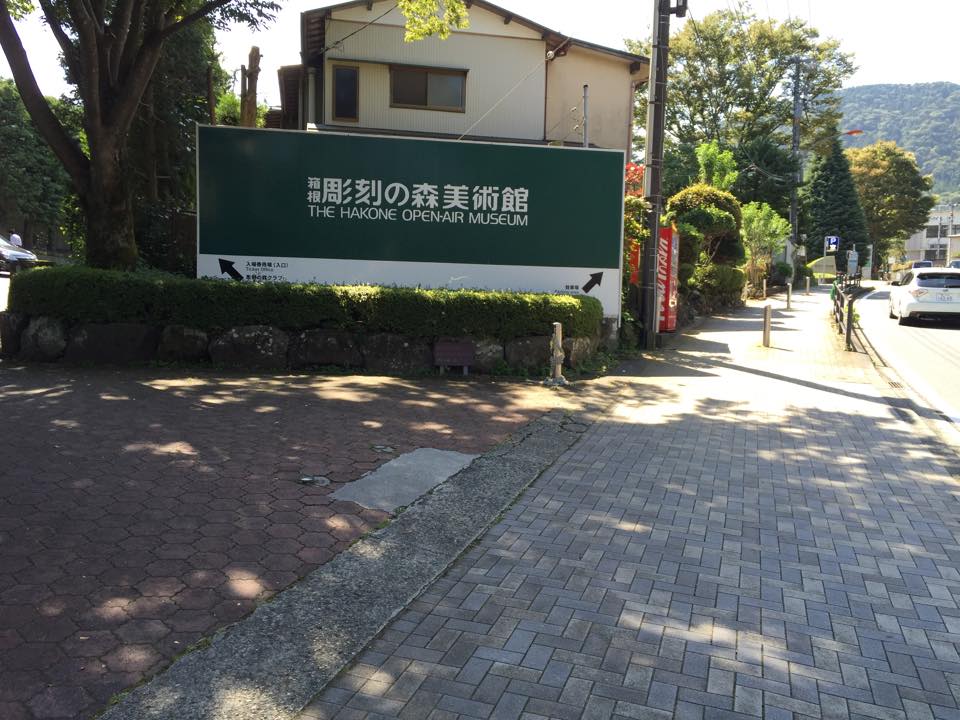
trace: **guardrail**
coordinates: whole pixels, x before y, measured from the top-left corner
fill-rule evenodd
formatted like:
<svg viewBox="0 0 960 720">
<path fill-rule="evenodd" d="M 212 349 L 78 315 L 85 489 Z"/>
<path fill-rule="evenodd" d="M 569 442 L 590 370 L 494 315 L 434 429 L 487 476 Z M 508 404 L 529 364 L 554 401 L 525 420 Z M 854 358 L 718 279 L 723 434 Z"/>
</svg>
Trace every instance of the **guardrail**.
<svg viewBox="0 0 960 720">
<path fill-rule="evenodd" d="M 845 335 L 845 346 L 848 351 L 854 349 L 852 338 L 853 333 L 854 317 L 853 309 L 854 295 L 846 295 L 844 291 L 849 288 L 860 287 L 860 275 L 856 276 L 856 285 L 850 284 L 844 285 L 839 275 L 832 285 L 831 296 L 833 303 L 833 315 L 839 331 Z"/>
</svg>

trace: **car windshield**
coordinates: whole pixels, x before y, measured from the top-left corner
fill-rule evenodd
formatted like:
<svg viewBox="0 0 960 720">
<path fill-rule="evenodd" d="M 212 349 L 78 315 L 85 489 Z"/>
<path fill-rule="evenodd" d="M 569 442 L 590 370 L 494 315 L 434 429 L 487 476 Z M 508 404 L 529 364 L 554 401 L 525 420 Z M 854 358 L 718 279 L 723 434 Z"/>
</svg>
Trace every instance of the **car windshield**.
<svg viewBox="0 0 960 720">
<path fill-rule="evenodd" d="M 927 288 L 949 288 L 960 289 L 960 274 L 952 273 L 924 273 L 917 276 L 917 286 Z"/>
<path fill-rule="evenodd" d="M 7 249 L 7 250 L 14 249 L 20 249 L 8 242 L 4 237 L 0 236 L 0 248 Z"/>
</svg>

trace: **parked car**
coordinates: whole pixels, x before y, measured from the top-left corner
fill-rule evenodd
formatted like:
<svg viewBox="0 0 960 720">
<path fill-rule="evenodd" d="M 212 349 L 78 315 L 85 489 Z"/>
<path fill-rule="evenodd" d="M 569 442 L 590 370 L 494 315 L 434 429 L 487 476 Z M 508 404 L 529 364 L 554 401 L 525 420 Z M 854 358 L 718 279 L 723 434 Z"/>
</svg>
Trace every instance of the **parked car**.
<svg viewBox="0 0 960 720">
<path fill-rule="evenodd" d="M 901 281 L 893 281 L 889 301 L 889 318 L 898 319 L 902 326 L 921 318 L 938 317 L 960 317 L 960 268 L 919 268 L 906 271 Z"/>
<path fill-rule="evenodd" d="M 933 262 L 929 260 L 915 260 L 901 263 L 892 266 L 889 275 L 889 280 L 894 281 L 902 281 L 905 275 L 912 270 L 919 268 L 928 268 L 933 266 Z"/>
<path fill-rule="evenodd" d="M 947 267 L 950 268 L 960 269 L 960 259 L 951 260 Z"/>
<path fill-rule="evenodd" d="M 32 252 L 9 243 L 5 237 L 0 236 L 0 271 L 16 272 L 17 270 L 26 269 L 35 266 L 38 261 L 37 256 Z"/>
</svg>

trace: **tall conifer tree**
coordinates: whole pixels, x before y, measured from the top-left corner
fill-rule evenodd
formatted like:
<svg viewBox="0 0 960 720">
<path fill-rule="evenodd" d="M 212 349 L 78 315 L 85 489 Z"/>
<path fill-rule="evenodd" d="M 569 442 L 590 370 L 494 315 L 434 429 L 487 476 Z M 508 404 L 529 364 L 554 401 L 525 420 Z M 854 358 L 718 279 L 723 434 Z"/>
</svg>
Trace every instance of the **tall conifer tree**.
<svg viewBox="0 0 960 720">
<path fill-rule="evenodd" d="M 823 149 L 815 155 L 811 165 L 810 177 L 804 193 L 808 258 L 816 258 L 823 255 L 824 240 L 825 236 L 840 236 L 839 250 L 836 255 L 838 269 L 846 270 L 846 251 L 855 248 L 860 255 L 861 264 L 866 259 L 865 253 L 869 240 L 865 218 L 853 180 L 848 160 L 841 147 L 838 133 L 834 131 L 831 138 L 823 143 Z"/>
</svg>

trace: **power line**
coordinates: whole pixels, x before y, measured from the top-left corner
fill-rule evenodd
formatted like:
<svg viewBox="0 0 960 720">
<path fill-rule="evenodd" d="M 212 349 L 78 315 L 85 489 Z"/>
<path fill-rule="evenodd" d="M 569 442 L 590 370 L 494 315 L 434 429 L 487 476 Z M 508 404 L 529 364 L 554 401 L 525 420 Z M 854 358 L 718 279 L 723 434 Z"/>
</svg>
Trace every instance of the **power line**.
<svg viewBox="0 0 960 720">
<path fill-rule="evenodd" d="M 330 50 L 334 49 L 341 45 L 347 40 L 385 17 L 398 7 L 397 3 L 394 3 L 383 13 L 377 17 L 367 22 L 359 28 L 344 37 L 321 49 L 317 54 L 325 54 Z"/>
<path fill-rule="evenodd" d="M 514 92 L 531 76 L 553 58 L 548 56 L 537 63 L 511 88 L 479 118 L 465 131 L 456 139 L 461 140 L 468 134 L 487 117 L 509 96 Z"/>
</svg>

